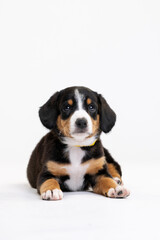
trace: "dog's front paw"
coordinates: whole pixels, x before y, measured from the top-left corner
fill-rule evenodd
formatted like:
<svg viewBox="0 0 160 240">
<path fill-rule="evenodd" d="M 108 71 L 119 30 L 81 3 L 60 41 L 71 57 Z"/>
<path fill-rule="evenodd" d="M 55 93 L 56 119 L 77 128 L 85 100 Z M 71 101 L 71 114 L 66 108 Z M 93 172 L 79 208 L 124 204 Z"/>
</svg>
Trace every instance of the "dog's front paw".
<svg viewBox="0 0 160 240">
<path fill-rule="evenodd" d="M 130 195 L 130 191 L 123 186 L 118 185 L 116 188 L 110 188 L 106 194 L 106 196 L 110 197 L 111 198 L 124 198 L 129 196 Z"/>
<path fill-rule="evenodd" d="M 54 189 L 52 190 L 46 190 L 48 191 L 44 192 L 41 194 L 41 198 L 44 200 L 61 200 L 63 197 L 63 192 L 59 189 Z"/>
</svg>

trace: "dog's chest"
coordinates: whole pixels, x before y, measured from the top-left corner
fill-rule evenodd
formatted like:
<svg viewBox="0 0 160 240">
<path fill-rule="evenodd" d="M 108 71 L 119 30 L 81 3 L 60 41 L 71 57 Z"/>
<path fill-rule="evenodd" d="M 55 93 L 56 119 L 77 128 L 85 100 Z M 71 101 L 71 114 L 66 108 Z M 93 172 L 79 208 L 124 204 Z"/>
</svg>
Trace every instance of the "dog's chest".
<svg viewBox="0 0 160 240">
<path fill-rule="evenodd" d="M 82 160 L 85 154 L 85 151 L 78 147 L 70 147 L 68 150 L 69 157 L 70 163 L 70 165 L 65 167 L 70 178 L 69 179 L 65 181 L 65 183 L 70 190 L 73 191 L 81 190 L 82 187 L 84 182 L 84 178 L 86 171 L 88 167 L 88 164 L 82 164 Z"/>
</svg>

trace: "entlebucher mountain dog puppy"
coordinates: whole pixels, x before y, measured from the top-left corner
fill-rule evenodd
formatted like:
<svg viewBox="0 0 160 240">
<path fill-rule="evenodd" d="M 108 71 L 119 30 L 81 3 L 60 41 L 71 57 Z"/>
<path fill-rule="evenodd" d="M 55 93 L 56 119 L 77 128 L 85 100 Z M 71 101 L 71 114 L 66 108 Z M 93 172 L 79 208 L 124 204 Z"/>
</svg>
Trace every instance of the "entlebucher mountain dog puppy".
<svg viewBox="0 0 160 240">
<path fill-rule="evenodd" d="M 92 189 L 93 192 L 107 197 L 116 198 L 123 198 L 129 196 L 129 191 L 123 186 L 122 179 L 122 174 L 120 166 L 111 156 L 107 149 L 104 148 L 101 142 L 100 137 L 101 132 L 108 133 L 114 125 L 116 120 L 116 116 L 114 112 L 103 97 L 99 94 L 85 87 L 70 87 L 54 94 L 39 110 L 39 116 L 42 124 L 51 131 L 42 138 L 33 151 L 27 169 L 27 176 L 30 184 L 34 189 L 35 187 L 43 200 L 59 200 L 63 198 L 63 191 L 82 191 Z"/>
</svg>

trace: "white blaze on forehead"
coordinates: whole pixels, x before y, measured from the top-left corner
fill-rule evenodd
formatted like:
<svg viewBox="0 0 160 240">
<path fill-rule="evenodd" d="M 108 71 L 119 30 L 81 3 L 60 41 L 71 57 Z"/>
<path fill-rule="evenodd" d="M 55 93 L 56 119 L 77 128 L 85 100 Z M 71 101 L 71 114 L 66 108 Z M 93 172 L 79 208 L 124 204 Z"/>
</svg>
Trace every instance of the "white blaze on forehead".
<svg viewBox="0 0 160 240">
<path fill-rule="evenodd" d="M 75 92 L 75 98 L 77 102 L 77 109 L 73 114 L 70 121 L 70 133 L 73 137 L 74 134 L 74 138 L 76 138 L 80 140 L 85 138 L 92 133 L 92 123 L 91 118 L 84 108 L 83 107 L 84 95 L 79 93 L 78 89 L 76 89 Z M 76 130 L 76 126 L 75 123 L 78 118 L 85 118 L 87 121 L 87 126 L 86 133 L 84 133 L 80 135 L 75 135 L 76 133 L 75 134 Z"/>
<path fill-rule="evenodd" d="M 81 110 L 83 106 L 83 98 L 84 98 L 82 94 L 79 93 L 78 89 L 76 89 L 75 92 L 75 97 L 77 101 L 78 109 Z"/>
</svg>

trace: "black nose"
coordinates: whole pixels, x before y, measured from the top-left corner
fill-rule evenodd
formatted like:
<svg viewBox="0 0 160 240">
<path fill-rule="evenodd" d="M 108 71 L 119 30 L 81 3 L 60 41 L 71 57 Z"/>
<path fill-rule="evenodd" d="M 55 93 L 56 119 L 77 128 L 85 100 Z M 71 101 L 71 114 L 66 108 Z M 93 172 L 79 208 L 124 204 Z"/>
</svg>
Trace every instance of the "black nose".
<svg viewBox="0 0 160 240">
<path fill-rule="evenodd" d="M 78 118 L 75 123 L 78 128 L 83 129 L 87 127 L 87 120 L 84 118 Z"/>
</svg>

